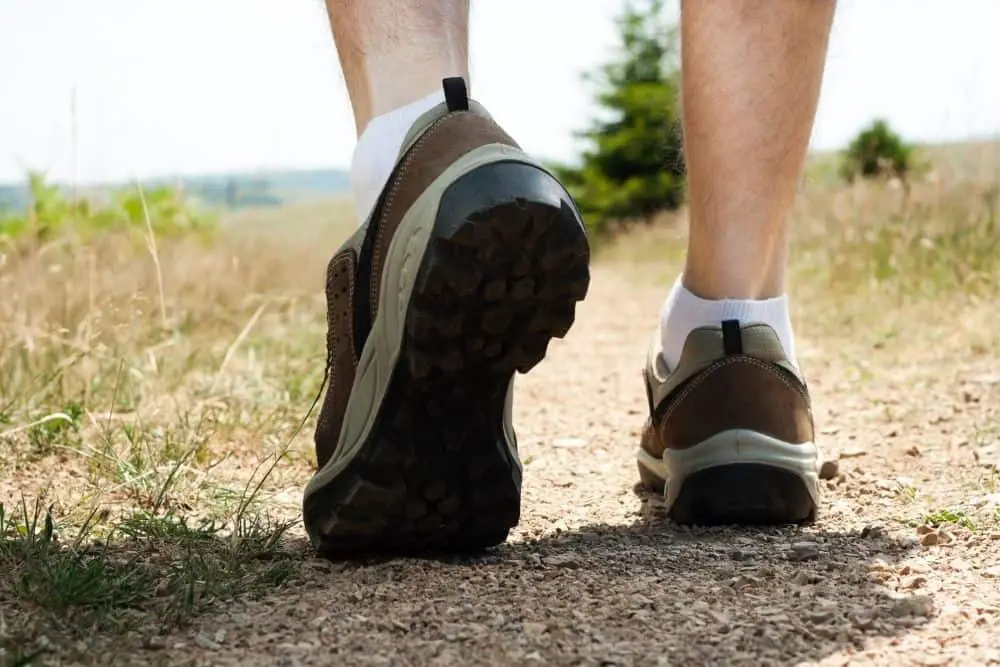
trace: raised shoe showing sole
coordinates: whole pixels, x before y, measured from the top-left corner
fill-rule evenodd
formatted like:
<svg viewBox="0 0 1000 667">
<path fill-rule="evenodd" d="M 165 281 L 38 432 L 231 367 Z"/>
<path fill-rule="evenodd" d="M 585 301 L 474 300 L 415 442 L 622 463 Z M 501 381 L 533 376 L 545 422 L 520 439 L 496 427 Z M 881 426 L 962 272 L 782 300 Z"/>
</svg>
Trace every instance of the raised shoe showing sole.
<svg viewBox="0 0 1000 667">
<path fill-rule="evenodd" d="M 316 436 L 319 467 L 304 496 L 304 520 L 312 542 L 328 556 L 365 551 L 473 550 L 499 544 L 519 521 L 522 472 L 511 417 L 514 373 L 528 371 L 544 357 L 550 338 L 564 336 L 574 321 L 575 304 L 585 297 L 589 283 L 589 248 L 580 215 L 567 192 L 553 176 L 521 152 L 477 105 L 459 97 L 418 122 L 372 219 L 331 261 L 327 290 L 331 327 L 327 348 L 335 386 L 339 367 L 341 386 L 329 388 Z M 396 222 L 386 222 L 418 165 L 426 182 Z M 372 225 L 394 227 L 391 234 L 375 231 Z"/>
<path fill-rule="evenodd" d="M 814 521 L 819 501 L 819 453 L 815 443 L 809 392 L 796 367 L 789 363 L 772 328 L 762 324 L 741 325 L 731 320 L 718 327 L 697 328 L 687 339 L 677 369 L 665 369 L 656 334 L 645 371 L 651 416 L 644 429 L 638 455 L 639 476 L 645 486 L 663 494 L 669 515 L 677 523 L 703 525 L 732 524 L 782 524 Z"/>
</svg>

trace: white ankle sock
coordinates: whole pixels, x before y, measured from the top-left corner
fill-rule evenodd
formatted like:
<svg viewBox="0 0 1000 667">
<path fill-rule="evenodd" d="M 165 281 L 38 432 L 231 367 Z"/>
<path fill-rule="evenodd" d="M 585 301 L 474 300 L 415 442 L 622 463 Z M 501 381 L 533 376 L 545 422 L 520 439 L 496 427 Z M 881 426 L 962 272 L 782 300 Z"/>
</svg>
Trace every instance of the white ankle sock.
<svg viewBox="0 0 1000 667">
<path fill-rule="evenodd" d="M 353 154 L 350 175 L 351 186 L 355 201 L 358 224 L 363 224 L 371 212 L 393 169 L 406 134 L 418 117 L 444 100 L 443 91 L 439 90 L 422 98 L 372 119 L 358 140 Z"/>
<path fill-rule="evenodd" d="M 710 300 L 702 299 L 686 289 L 679 276 L 666 300 L 661 313 L 661 323 L 663 356 L 668 368 L 673 369 L 678 364 L 687 335 L 696 328 L 704 326 L 719 326 L 722 321 L 732 319 L 740 320 L 741 324 L 762 323 L 769 325 L 776 332 L 788 359 L 793 365 L 797 365 L 794 336 L 789 314 L 787 296 L 758 300 L 725 299 L 721 300 Z"/>
</svg>

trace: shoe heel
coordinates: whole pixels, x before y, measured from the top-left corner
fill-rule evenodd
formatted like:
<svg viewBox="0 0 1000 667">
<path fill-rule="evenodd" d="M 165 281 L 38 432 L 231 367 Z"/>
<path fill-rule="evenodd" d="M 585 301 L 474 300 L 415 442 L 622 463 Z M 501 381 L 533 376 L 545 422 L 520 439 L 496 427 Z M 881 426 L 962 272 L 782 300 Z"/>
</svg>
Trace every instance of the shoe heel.
<svg viewBox="0 0 1000 667">
<path fill-rule="evenodd" d="M 812 523 L 816 518 L 816 503 L 802 477 L 796 473 L 769 465 L 738 463 L 709 468 L 687 476 L 682 482 L 680 492 L 669 511 L 671 518 L 679 524 L 692 525 L 774 525 Z"/>
<path fill-rule="evenodd" d="M 567 192 L 557 180 L 539 167 L 514 161 L 490 163 L 472 170 L 451 184 L 440 201 L 434 229 L 416 281 L 407 320 L 410 372 L 418 378 L 471 370 L 486 370 L 502 375 L 528 371 L 544 358 L 550 338 L 563 338 L 574 321 L 576 303 L 585 297 L 589 286 L 589 246 L 581 217 Z"/>
<path fill-rule="evenodd" d="M 305 497 L 306 526 L 321 552 L 332 557 L 368 551 L 478 550 L 503 542 L 520 517 L 521 471 L 510 415 L 510 382 L 514 371 L 526 372 L 543 358 L 550 338 L 564 336 L 574 320 L 576 302 L 583 299 L 589 286 L 589 249 L 580 215 L 563 187 L 543 169 L 511 160 L 476 167 L 453 182 L 439 199 L 434 219 L 414 219 L 428 243 L 416 268 L 406 262 L 417 253 L 399 252 L 391 275 L 397 286 L 413 284 L 404 302 L 401 291 L 388 292 L 383 311 L 384 323 L 392 316 L 392 333 L 401 333 L 400 350 L 375 418 L 346 467 L 336 477 Z M 415 248 L 412 235 L 402 250 Z"/>
</svg>

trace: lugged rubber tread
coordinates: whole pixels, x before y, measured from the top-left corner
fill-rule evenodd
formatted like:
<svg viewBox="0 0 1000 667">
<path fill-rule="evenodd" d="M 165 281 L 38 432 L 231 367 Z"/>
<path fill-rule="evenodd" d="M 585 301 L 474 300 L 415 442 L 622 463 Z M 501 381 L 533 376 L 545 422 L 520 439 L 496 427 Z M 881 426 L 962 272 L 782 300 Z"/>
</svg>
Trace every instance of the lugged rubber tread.
<svg viewBox="0 0 1000 667">
<path fill-rule="evenodd" d="M 307 520 L 320 527 L 320 551 L 331 557 L 372 551 L 479 550 L 503 542 L 520 517 L 521 467 L 507 446 L 503 422 L 508 387 L 515 371 L 527 372 L 544 358 L 550 338 L 564 336 L 574 321 L 576 303 L 585 297 L 589 284 L 589 248 L 580 216 L 562 186 L 543 170 L 520 162 L 499 162 L 482 166 L 457 179 L 442 196 L 430 242 L 423 256 L 406 313 L 402 349 L 372 431 L 345 469 L 306 501 Z"/>
<path fill-rule="evenodd" d="M 691 525 L 774 525 L 813 522 L 816 515 L 816 504 L 802 478 L 793 472 L 769 465 L 742 463 L 712 467 L 688 475 L 683 481 L 680 493 L 668 512 L 676 523 Z M 640 465 L 640 474 L 647 485 L 655 488 L 656 476 Z M 658 480 L 660 492 L 664 484 L 662 480 Z"/>
</svg>

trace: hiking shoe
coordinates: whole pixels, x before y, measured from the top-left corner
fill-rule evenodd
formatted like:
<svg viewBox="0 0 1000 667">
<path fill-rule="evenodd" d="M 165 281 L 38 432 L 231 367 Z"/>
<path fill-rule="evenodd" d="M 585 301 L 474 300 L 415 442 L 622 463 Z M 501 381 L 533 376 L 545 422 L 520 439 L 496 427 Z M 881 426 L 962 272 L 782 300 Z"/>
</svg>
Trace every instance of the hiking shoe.
<svg viewBox="0 0 1000 667">
<path fill-rule="evenodd" d="M 643 432 L 638 453 L 638 467 L 641 480 L 647 487 L 664 494 L 669 515 L 677 522 L 687 524 L 765 524 L 806 522 L 815 518 L 818 495 L 818 452 L 814 442 L 814 429 L 808 388 L 794 365 L 789 362 L 773 329 L 763 324 L 743 325 L 733 319 L 718 326 L 695 329 L 687 338 L 676 369 L 665 368 L 657 332 L 646 364 L 645 378 L 651 416 Z"/>
<path fill-rule="evenodd" d="M 518 146 L 467 93 L 462 79 L 444 80 L 446 101 L 417 120 L 407 135 L 395 167 L 368 221 L 332 258 L 327 273 L 328 326 L 327 389 L 315 434 L 318 469 L 304 492 L 304 522 L 312 543 L 326 555 L 373 550 L 478 549 L 503 542 L 520 517 L 521 470 L 511 418 L 514 371 L 527 372 L 544 357 L 550 338 L 564 336 L 574 320 L 576 303 L 584 298 L 589 286 L 589 248 L 579 211 L 562 185 Z"/>
</svg>

